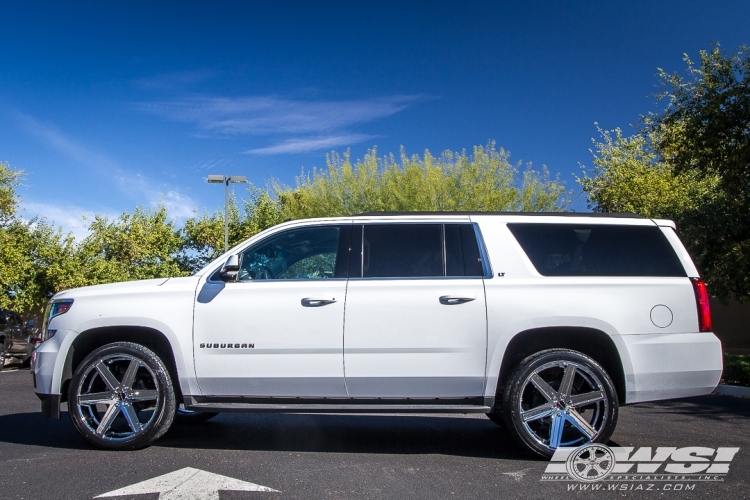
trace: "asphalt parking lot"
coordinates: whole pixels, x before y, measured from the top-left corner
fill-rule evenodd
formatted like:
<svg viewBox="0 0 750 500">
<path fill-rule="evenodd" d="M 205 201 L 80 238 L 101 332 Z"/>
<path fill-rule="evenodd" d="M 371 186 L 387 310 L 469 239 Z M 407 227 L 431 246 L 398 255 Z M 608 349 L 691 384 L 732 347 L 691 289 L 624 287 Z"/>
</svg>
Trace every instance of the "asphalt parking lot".
<svg viewBox="0 0 750 500">
<path fill-rule="evenodd" d="M 614 497 L 655 498 L 750 498 L 750 399 L 712 396 L 623 407 L 618 428 L 609 446 L 740 447 L 723 481 L 685 482 L 679 490 L 665 489 L 665 482 L 627 482 L 617 483 L 618 491 L 570 490 L 571 482 L 541 481 L 548 462 L 523 453 L 502 430 L 483 416 L 432 415 L 428 416 L 259 414 L 224 414 L 202 424 L 176 425 L 150 448 L 132 452 L 107 452 L 90 447 L 74 430 L 65 411 L 60 421 L 42 418 L 27 369 L 0 371 L 0 490 L 4 499 L 88 499 L 169 473 L 193 474 L 188 467 L 274 489 L 279 491 L 222 491 L 214 496 L 206 489 L 214 475 L 196 476 L 190 489 L 156 492 L 112 498 L 150 499 L 205 498 L 237 499 L 254 498 L 406 498 L 591 498 Z"/>
</svg>

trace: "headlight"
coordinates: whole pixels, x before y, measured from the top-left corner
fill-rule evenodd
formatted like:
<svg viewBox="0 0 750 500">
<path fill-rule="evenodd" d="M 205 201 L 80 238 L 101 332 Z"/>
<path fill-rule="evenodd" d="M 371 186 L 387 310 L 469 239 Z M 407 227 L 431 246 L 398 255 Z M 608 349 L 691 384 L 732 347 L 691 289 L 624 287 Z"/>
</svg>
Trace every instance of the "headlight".
<svg viewBox="0 0 750 500">
<path fill-rule="evenodd" d="M 45 311 L 43 324 L 42 327 L 41 338 L 42 342 L 52 337 L 56 332 L 56 330 L 51 330 L 47 328 L 51 319 L 65 313 L 71 308 L 74 301 L 73 299 L 52 299 L 48 304 Z"/>
</svg>

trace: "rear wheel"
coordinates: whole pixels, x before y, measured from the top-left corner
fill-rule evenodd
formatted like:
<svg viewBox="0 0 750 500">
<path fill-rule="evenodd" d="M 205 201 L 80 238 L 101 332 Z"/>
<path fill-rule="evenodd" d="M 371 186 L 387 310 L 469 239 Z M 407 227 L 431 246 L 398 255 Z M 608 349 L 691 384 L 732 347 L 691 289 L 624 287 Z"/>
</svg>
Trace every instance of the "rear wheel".
<svg viewBox="0 0 750 500">
<path fill-rule="evenodd" d="M 547 457 L 552 456 L 558 447 L 576 447 L 591 443 L 606 443 L 614 432 L 618 414 L 618 400 L 612 381 L 604 369 L 595 361 L 582 353 L 565 349 L 550 349 L 530 356 L 520 363 L 506 383 L 503 395 L 502 413 L 506 426 L 515 438 L 534 453 Z"/>
<path fill-rule="evenodd" d="M 127 342 L 116 342 L 99 348 L 86 357 L 76 370 L 70 385 L 68 404 L 72 422 L 79 433 L 92 444 L 107 449 L 135 449 L 147 446 L 166 432 L 174 419 L 176 404 L 174 391 L 168 371 L 161 359 L 154 352 L 143 346 Z"/>
</svg>

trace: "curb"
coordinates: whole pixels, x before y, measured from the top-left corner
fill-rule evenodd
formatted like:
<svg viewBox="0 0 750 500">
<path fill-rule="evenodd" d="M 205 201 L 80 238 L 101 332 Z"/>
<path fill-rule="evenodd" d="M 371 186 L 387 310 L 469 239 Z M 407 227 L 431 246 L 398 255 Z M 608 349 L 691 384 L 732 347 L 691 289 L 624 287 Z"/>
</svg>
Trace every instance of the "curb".
<svg viewBox="0 0 750 500">
<path fill-rule="evenodd" d="M 713 392 L 713 394 L 738 397 L 750 398 L 750 387 L 728 385 L 720 384 Z"/>
</svg>

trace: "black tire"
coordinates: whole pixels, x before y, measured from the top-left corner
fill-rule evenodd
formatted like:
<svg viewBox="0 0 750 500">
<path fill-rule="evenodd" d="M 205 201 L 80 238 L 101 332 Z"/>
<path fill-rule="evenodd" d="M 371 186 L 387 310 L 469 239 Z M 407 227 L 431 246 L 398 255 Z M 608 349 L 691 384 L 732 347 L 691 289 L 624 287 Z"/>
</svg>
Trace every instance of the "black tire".
<svg viewBox="0 0 750 500">
<path fill-rule="evenodd" d="M 77 368 L 70 384 L 68 402 L 69 413 L 75 429 L 88 441 L 101 448 L 116 450 L 131 450 L 146 447 L 165 433 L 172 424 L 176 409 L 176 398 L 168 370 L 157 354 L 142 345 L 128 342 L 116 342 L 99 348 L 88 355 Z"/>
<path fill-rule="evenodd" d="M 558 446 L 570 446 L 575 447 L 594 442 L 606 444 L 615 430 L 619 410 L 617 394 L 609 375 L 596 361 L 579 352 L 566 349 L 551 349 L 539 352 L 523 360 L 515 369 L 505 384 L 502 401 L 502 415 L 506 427 L 516 440 L 529 450 L 544 457 L 551 457 Z M 569 390 L 565 393 L 564 380 Z"/>
<path fill-rule="evenodd" d="M 182 424 L 188 424 L 204 422 L 216 417 L 219 413 L 215 412 L 198 412 L 185 409 L 182 404 L 177 407 L 174 422 Z"/>
</svg>

